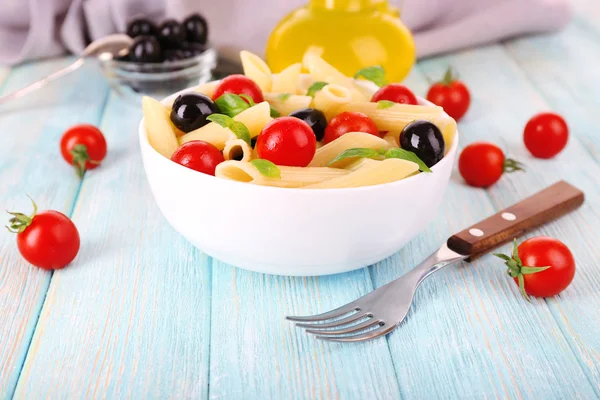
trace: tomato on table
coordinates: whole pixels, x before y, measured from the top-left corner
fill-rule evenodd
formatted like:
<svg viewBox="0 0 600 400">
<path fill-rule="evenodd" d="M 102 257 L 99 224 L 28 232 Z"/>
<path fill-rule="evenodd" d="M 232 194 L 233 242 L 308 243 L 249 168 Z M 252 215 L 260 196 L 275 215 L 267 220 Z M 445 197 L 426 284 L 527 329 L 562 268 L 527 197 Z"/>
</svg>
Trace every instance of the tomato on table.
<svg viewBox="0 0 600 400">
<path fill-rule="evenodd" d="M 546 159 L 554 157 L 564 149 L 568 141 L 569 133 L 568 127 L 564 119 L 558 114 L 548 112 L 538 114 L 531 118 L 526 125 L 524 131 L 524 144 L 534 157 Z"/>
<path fill-rule="evenodd" d="M 417 99 L 413 92 L 405 86 L 397 83 L 393 83 L 382 87 L 374 93 L 371 99 L 371 102 L 377 102 L 381 100 L 385 100 L 390 101 L 397 103 L 404 104 L 417 105 L 418 103 Z"/>
<path fill-rule="evenodd" d="M 226 77 L 218 84 L 212 97 L 214 101 L 226 93 L 230 93 L 240 95 L 244 94 L 250 97 L 256 104 L 264 101 L 263 93 L 259 87 L 255 82 L 243 75 L 235 74 Z"/>
<path fill-rule="evenodd" d="M 315 134 L 309 125 L 303 120 L 290 116 L 277 118 L 266 125 L 258 136 L 256 147 L 258 157 L 272 162 L 277 165 L 286 166 L 306 167 L 312 160 L 316 151 L 316 138 Z"/>
<path fill-rule="evenodd" d="M 219 163 L 225 161 L 222 152 L 212 144 L 201 140 L 192 140 L 180 146 L 171 157 L 171 160 L 183 166 L 202 173 L 214 176 L 216 167 Z"/>
<path fill-rule="evenodd" d="M 524 170 L 522 164 L 517 161 L 510 159 L 506 159 L 504 154 L 500 148 L 492 143 L 484 142 L 476 142 L 464 148 L 460 156 L 458 165 L 460 174 L 469 185 L 476 187 L 488 187 L 497 182 L 505 172 L 512 172 L 520 170 Z"/>
<path fill-rule="evenodd" d="M 371 134 L 380 137 L 379 132 L 377 127 L 373 121 L 365 114 L 358 112 L 343 112 L 332 119 L 329 123 L 325 130 L 324 137 L 324 143 L 327 144 L 349 132 L 362 132 Z"/>
<path fill-rule="evenodd" d="M 426 96 L 427 100 L 443 108 L 446 113 L 457 121 L 461 119 L 466 113 L 470 105 L 471 98 L 470 93 L 466 85 L 455 77 L 451 68 L 448 68 L 442 81 L 436 83 L 431 86 Z"/>
<path fill-rule="evenodd" d="M 495 254 L 507 262 L 509 276 L 514 278 L 524 297 L 529 300 L 529 295 L 536 297 L 549 297 L 557 295 L 569 286 L 575 276 L 575 263 L 573 255 L 567 246 L 559 240 L 549 237 L 542 236 L 529 239 L 518 245 L 515 240 L 512 257 L 501 254 Z"/>
<path fill-rule="evenodd" d="M 32 199 L 33 213 L 28 216 L 22 213 L 10 212 L 12 216 L 7 227 L 10 231 L 17 234 L 17 243 L 19 251 L 25 260 L 37 267 L 48 270 L 54 270 L 63 268 L 75 258 L 80 248 L 80 239 L 78 231 L 73 222 L 65 215 L 57 211 L 50 210 L 37 213 L 36 203 Z"/>
<path fill-rule="evenodd" d="M 67 130 L 63 135 L 60 142 L 60 150 L 63 157 L 68 163 L 73 165 L 79 177 L 82 177 L 85 171 L 98 167 L 106 156 L 107 152 L 107 143 L 101 131 L 95 126 L 88 124 L 76 125 Z"/>
</svg>

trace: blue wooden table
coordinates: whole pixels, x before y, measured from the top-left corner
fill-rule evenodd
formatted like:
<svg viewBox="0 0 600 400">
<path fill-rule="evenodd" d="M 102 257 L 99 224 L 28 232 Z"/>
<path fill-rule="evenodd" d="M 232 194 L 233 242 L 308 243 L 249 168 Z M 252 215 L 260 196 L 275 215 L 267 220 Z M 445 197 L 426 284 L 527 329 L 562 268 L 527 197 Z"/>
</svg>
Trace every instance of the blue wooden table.
<svg viewBox="0 0 600 400">
<path fill-rule="evenodd" d="M 276 277 L 242 271 L 200 253 L 168 226 L 151 197 L 138 152 L 137 127 L 142 112 L 110 91 L 97 68 L 90 66 L 31 96 L 0 108 L 0 208 L 29 211 L 29 193 L 43 209 L 59 209 L 73 218 L 83 239 L 80 253 L 72 265 L 53 274 L 28 265 L 18 254 L 14 235 L 0 234 L 0 398 L 83 398 L 338 399 L 432 399 L 451 398 L 584 399 L 600 398 L 600 132 L 600 7 L 597 0 L 578 0 L 574 22 L 560 34 L 531 37 L 423 61 L 415 68 L 407 83 L 420 95 L 451 63 L 473 91 L 472 109 L 460 124 L 461 147 L 478 140 L 492 140 L 528 166 L 526 173 L 512 173 L 488 190 L 466 187 L 455 172 L 443 206 L 427 230 L 392 257 L 368 268 L 343 275 L 315 278 Z M 436 249 L 447 236 L 561 179 L 565 179 L 584 190 L 588 199 L 580 210 L 529 235 L 549 234 L 567 243 L 574 253 L 578 270 L 573 284 L 557 298 L 523 301 L 500 261 L 489 255 L 468 264 L 446 270 L 422 285 L 407 321 L 386 338 L 359 344 L 331 344 L 313 340 L 285 321 L 284 316 L 316 313 L 339 306 L 403 274 Z M 98 125 L 107 137 L 110 152 L 102 167 L 89 173 L 81 183 L 59 155 L 58 140 L 66 128 L 84 122 Z M 553 160 L 534 160 L 522 146 L 522 130 L 529 117 L 541 110 L 555 110 L 567 118 L 572 135 L 566 150 Z M 20 66 L 10 71 L 0 70 L 0 93 L 7 93 L 72 61 L 60 59 Z"/>
</svg>

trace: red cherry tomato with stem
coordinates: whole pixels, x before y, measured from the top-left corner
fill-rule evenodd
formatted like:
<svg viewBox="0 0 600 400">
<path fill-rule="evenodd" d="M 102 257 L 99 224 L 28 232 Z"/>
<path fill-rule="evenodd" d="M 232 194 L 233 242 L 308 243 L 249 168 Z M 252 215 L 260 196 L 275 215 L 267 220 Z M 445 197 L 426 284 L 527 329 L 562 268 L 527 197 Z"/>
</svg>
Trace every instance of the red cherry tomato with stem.
<svg viewBox="0 0 600 400">
<path fill-rule="evenodd" d="M 568 141 L 569 133 L 568 127 L 564 119 L 558 114 L 548 112 L 538 114 L 531 118 L 526 125 L 524 131 L 524 144 L 534 157 L 546 159 L 554 157 L 564 149 Z"/>
<path fill-rule="evenodd" d="M 516 239 L 514 243 L 513 254 L 509 256 L 501 254 L 495 254 L 504 260 L 508 268 L 508 274 L 513 277 L 520 289 L 523 296 L 529 301 L 529 295 L 536 297 L 549 297 L 557 295 L 569 286 L 575 276 L 575 263 L 573 255 L 567 246 L 559 240 L 549 237 L 542 236 L 529 239 L 517 246 Z"/>
<path fill-rule="evenodd" d="M 349 132 L 365 132 L 376 136 L 380 136 L 378 129 L 374 122 L 365 114 L 358 112 L 343 112 L 332 119 L 329 123 L 325 130 L 324 137 L 324 142 L 325 144 L 329 143 L 343 135 Z"/>
<path fill-rule="evenodd" d="M 268 160 L 277 165 L 284 166 L 289 166 L 306 167 L 312 160 L 316 151 L 316 138 L 314 132 L 306 122 L 294 117 L 281 117 L 273 120 L 264 127 L 258 137 L 256 144 L 256 148 L 259 158 Z"/>
<path fill-rule="evenodd" d="M 212 99 L 215 100 L 225 93 L 230 93 L 239 95 L 244 94 L 252 98 L 255 103 L 259 103 L 264 101 L 263 93 L 260 88 L 255 82 L 243 75 L 235 74 L 226 77 L 218 84 L 213 94 Z"/>
<path fill-rule="evenodd" d="M 75 258 L 80 248 L 80 239 L 78 231 L 73 222 L 65 215 L 57 211 L 50 210 L 37 213 L 36 203 L 32 199 L 33 213 L 28 216 L 22 213 L 10 212 L 12 216 L 7 227 L 10 231 L 17 234 L 17 243 L 19 251 L 26 261 L 37 267 L 48 270 L 54 270 L 63 268 Z"/>
<path fill-rule="evenodd" d="M 94 169 L 100 165 L 107 153 L 107 143 L 101 131 L 95 126 L 87 124 L 80 124 L 72 127 L 65 132 L 62 137 L 60 143 L 60 150 L 63 157 L 68 163 L 73 165 L 80 179 L 86 170 Z"/>
<path fill-rule="evenodd" d="M 432 85 L 429 90 L 426 97 L 429 101 L 443 108 L 448 115 L 458 121 L 465 115 L 470 105 L 470 93 L 466 85 L 455 77 L 453 73 L 452 68 L 448 68 L 442 80 Z"/>
<path fill-rule="evenodd" d="M 475 142 L 464 148 L 459 158 L 459 171 L 461 175 L 469 185 L 476 187 L 486 187 L 490 186 L 498 181 L 503 173 L 524 170 L 523 165 L 517 161 L 510 159 L 506 159 L 504 154 L 500 148 L 492 143 L 484 142 Z"/>
<path fill-rule="evenodd" d="M 183 166 L 202 173 L 215 176 L 215 170 L 217 165 L 224 161 L 224 157 L 221 151 L 212 144 L 201 140 L 192 140 L 180 146 L 171 157 L 171 160 Z"/>
<path fill-rule="evenodd" d="M 397 83 L 393 83 L 382 87 L 374 93 L 372 97 L 371 102 L 377 102 L 383 100 L 391 101 L 396 103 L 405 104 L 417 105 L 418 103 L 417 99 L 413 92 L 405 86 Z"/>
</svg>

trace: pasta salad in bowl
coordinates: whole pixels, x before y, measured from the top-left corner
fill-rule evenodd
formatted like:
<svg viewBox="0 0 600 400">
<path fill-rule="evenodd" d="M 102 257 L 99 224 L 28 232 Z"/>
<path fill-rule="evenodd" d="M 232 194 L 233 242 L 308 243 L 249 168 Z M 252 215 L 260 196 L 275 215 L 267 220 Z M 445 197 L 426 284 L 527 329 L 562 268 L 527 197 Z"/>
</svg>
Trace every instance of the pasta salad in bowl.
<svg viewBox="0 0 600 400">
<path fill-rule="evenodd" d="M 147 177 L 160 210 L 175 229 L 206 254 L 238 267 L 265 273 L 300 276 L 333 274 L 367 266 L 390 256 L 420 232 L 436 215 L 451 173 L 458 142 L 456 122 L 439 107 L 415 96 L 401 84 L 386 84 L 383 70 L 378 67 L 365 68 L 354 77 L 346 77 L 322 58 L 318 50 L 309 49 L 302 61 L 274 75 L 263 60 L 250 52 L 240 52 L 245 75 L 233 75 L 174 94 L 161 101 L 148 97 L 143 98 L 143 117 L 139 128 L 141 151 Z"/>
</svg>

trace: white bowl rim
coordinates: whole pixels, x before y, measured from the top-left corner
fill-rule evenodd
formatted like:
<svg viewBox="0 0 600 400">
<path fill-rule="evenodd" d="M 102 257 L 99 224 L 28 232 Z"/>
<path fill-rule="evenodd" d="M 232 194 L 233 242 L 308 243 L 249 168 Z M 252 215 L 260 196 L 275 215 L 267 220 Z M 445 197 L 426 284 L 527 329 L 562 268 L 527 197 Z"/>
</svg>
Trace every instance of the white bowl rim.
<svg viewBox="0 0 600 400">
<path fill-rule="evenodd" d="M 216 184 L 231 185 L 235 185 L 239 188 L 245 187 L 261 188 L 258 190 L 268 191 L 304 193 L 308 193 L 341 192 L 345 193 L 365 191 L 369 191 L 375 188 L 384 188 L 407 185 L 418 179 L 426 179 L 428 174 L 423 172 L 406 178 L 391 182 L 381 184 L 357 187 L 345 188 L 292 188 L 287 188 L 272 186 L 257 185 L 226 179 L 218 178 L 214 176 L 201 173 L 174 162 L 157 152 L 150 144 L 148 140 L 144 124 L 144 117 L 142 117 L 139 126 L 140 144 L 146 146 L 157 156 L 170 163 L 174 167 L 179 169 L 182 174 L 194 174 L 198 180 L 211 179 Z M 457 127 L 452 145 L 441 160 L 431 168 L 432 173 L 444 166 L 448 163 L 452 163 L 458 147 L 459 137 L 459 132 Z M 193 87 L 182 90 L 166 97 L 159 101 L 163 104 L 169 104 L 177 96 L 186 92 L 193 90 Z M 435 105 L 420 96 L 416 96 L 419 104 L 424 105 Z"/>
</svg>

